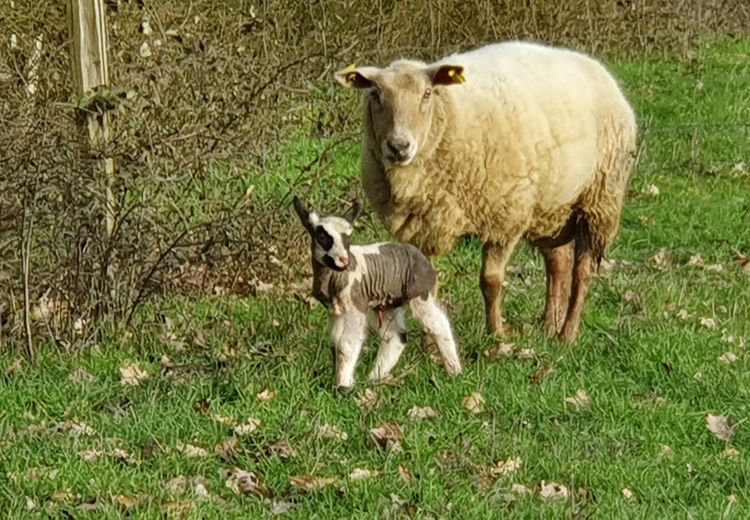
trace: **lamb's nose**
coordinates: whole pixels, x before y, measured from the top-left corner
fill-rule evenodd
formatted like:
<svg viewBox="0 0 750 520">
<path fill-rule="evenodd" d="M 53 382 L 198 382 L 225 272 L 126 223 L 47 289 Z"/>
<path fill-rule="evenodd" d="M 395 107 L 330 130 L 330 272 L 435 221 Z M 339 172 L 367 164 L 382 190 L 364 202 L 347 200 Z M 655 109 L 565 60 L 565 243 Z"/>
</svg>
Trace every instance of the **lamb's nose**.
<svg viewBox="0 0 750 520">
<path fill-rule="evenodd" d="M 401 160 L 406 158 L 409 145 L 409 141 L 405 139 L 395 138 L 390 138 L 387 142 L 388 149 L 393 155 L 395 159 Z"/>
<path fill-rule="evenodd" d="M 348 257 L 345 257 L 343 256 L 339 258 L 339 261 L 342 267 L 346 268 L 349 264 L 349 260 Z"/>
</svg>

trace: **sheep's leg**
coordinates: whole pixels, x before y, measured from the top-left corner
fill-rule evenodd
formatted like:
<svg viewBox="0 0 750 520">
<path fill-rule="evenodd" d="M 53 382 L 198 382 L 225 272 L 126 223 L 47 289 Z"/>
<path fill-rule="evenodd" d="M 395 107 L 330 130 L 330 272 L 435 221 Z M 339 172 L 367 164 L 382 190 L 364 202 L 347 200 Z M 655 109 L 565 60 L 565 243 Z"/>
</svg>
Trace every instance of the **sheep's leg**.
<svg viewBox="0 0 750 520">
<path fill-rule="evenodd" d="M 357 310 L 353 310 L 340 315 L 332 315 L 331 333 L 336 355 L 336 387 L 351 388 L 354 384 L 354 375 L 356 366 L 366 334 L 367 321 L 366 314 Z"/>
<path fill-rule="evenodd" d="M 575 243 L 575 252 L 572 288 L 567 314 L 559 337 L 564 341 L 571 343 L 576 339 L 579 329 L 585 300 L 593 278 L 594 253 L 590 235 L 587 229 L 577 235 Z"/>
<path fill-rule="evenodd" d="M 502 335 L 504 331 L 504 326 L 502 314 L 502 306 L 503 286 L 505 278 L 506 265 L 520 238 L 516 237 L 504 245 L 485 243 L 483 250 L 483 259 L 480 283 L 485 302 L 486 322 L 488 331 L 497 335 Z"/>
<path fill-rule="evenodd" d="M 539 250 L 545 260 L 547 284 L 547 296 L 544 315 L 544 325 L 545 331 L 550 337 L 558 334 L 562 328 L 566 316 L 570 294 L 571 279 L 573 267 L 573 261 L 574 243 L 572 242 L 553 248 Z"/>
<path fill-rule="evenodd" d="M 414 316 L 421 324 L 426 332 L 436 343 L 446 370 L 450 374 L 459 374 L 462 370 L 461 365 L 456 346 L 451 329 L 449 321 L 445 313 L 438 304 L 434 296 L 431 294 L 425 299 L 419 297 L 412 299 L 409 303 L 410 308 Z"/>
<path fill-rule="evenodd" d="M 381 324 L 379 320 L 378 332 L 381 343 L 376 359 L 374 367 L 369 375 L 369 379 L 373 381 L 380 380 L 388 376 L 400 358 L 405 348 L 406 334 L 406 324 L 403 309 L 399 309 L 388 311 L 383 311 L 383 319 Z"/>
</svg>

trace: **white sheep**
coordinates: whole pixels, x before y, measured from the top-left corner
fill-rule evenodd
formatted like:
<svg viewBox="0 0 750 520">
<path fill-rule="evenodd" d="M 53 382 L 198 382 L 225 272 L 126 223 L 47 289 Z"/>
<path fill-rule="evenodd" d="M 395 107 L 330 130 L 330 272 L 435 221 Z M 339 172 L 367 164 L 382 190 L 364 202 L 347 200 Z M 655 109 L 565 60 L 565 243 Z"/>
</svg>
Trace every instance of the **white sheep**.
<svg viewBox="0 0 750 520">
<path fill-rule="evenodd" d="M 433 293 L 438 276 L 429 261 L 418 249 L 408 244 L 381 243 L 364 246 L 350 245 L 354 222 L 360 211 L 359 203 L 355 202 L 349 213 L 343 218 L 332 216 L 322 217 L 310 209 L 296 196 L 293 201 L 296 212 L 311 238 L 313 277 L 313 296 L 328 308 L 336 361 L 336 387 L 351 388 L 354 384 L 355 369 L 367 331 L 368 316 L 378 315 L 377 330 L 382 343 L 369 379 L 380 380 L 389 374 L 401 356 L 406 339 L 406 328 L 403 306 L 408 305 L 414 316 L 437 345 L 447 371 L 451 374 L 461 373 L 461 365 L 448 318 L 438 305 Z"/>
<path fill-rule="evenodd" d="M 504 332 L 501 303 L 506 264 L 521 238 L 538 248 L 545 259 L 547 278 L 545 330 L 571 343 L 577 337 L 584 303 L 594 271 L 617 234 L 624 196 L 635 158 L 636 128 L 634 113 L 614 79 L 600 63 L 578 52 L 522 42 L 512 42 L 490 45 L 429 64 L 399 59 L 386 68 L 351 67 L 335 73 L 340 85 L 370 91 L 364 104 L 364 130 L 362 166 L 363 185 L 367 196 L 391 233 L 400 241 L 414 244 L 431 259 L 449 252 L 461 236 L 477 236 L 484 244 L 480 284 L 484 297 L 488 330 L 499 335 Z"/>
</svg>

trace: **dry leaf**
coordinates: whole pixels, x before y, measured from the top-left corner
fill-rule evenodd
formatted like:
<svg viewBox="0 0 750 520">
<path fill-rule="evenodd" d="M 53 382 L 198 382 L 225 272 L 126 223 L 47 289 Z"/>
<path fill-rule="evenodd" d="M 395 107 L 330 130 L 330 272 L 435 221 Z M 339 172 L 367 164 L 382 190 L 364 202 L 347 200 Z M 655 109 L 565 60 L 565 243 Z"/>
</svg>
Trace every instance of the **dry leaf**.
<svg viewBox="0 0 750 520">
<path fill-rule="evenodd" d="M 672 456 L 673 455 L 673 451 L 671 447 L 667 445 L 661 445 L 660 450 L 659 456 L 664 458 L 668 458 Z"/>
<path fill-rule="evenodd" d="M 511 343 L 500 343 L 484 354 L 487 356 L 489 360 L 493 361 L 497 360 L 501 358 L 507 358 L 512 356 L 515 349 L 515 345 Z"/>
<path fill-rule="evenodd" d="M 281 439 L 273 444 L 268 446 L 266 450 L 268 455 L 271 456 L 275 455 L 282 459 L 286 459 L 296 457 L 298 454 L 298 450 L 291 445 L 289 441 L 285 439 Z"/>
<path fill-rule="evenodd" d="M 434 418 L 439 415 L 437 411 L 430 407 L 420 407 L 414 406 L 408 411 L 408 416 L 411 421 L 420 421 L 425 419 Z"/>
<path fill-rule="evenodd" d="M 336 482 L 336 478 L 318 478 L 311 475 L 290 477 L 290 483 L 300 490 L 310 492 L 317 491 Z"/>
<path fill-rule="evenodd" d="M 701 317 L 699 320 L 701 326 L 702 326 L 710 330 L 716 330 L 717 326 L 716 322 L 713 318 L 705 317 Z"/>
<path fill-rule="evenodd" d="M 232 416 L 227 416 L 217 413 L 212 414 L 212 418 L 216 421 L 226 426 L 233 427 L 236 425 L 236 419 Z"/>
<path fill-rule="evenodd" d="M 660 193 L 659 189 L 656 185 L 653 184 L 649 185 L 645 192 L 654 197 L 658 197 Z"/>
<path fill-rule="evenodd" d="M 204 484 L 200 482 L 195 484 L 193 491 L 196 497 L 202 499 L 206 499 L 210 498 L 210 494 Z"/>
<path fill-rule="evenodd" d="M 271 514 L 276 515 L 280 515 L 285 514 L 299 507 L 299 505 L 293 502 L 283 501 L 274 501 L 271 510 Z"/>
<path fill-rule="evenodd" d="M 515 495 L 522 496 L 530 495 L 532 492 L 532 490 L 522 484 L 514 483 L 511 487 L 511 493 Z"/>
<path fill-rule="evenodd" d="M 412 477 L 409 470 L 405 466 L 401 465 L 399 465 L 399 474 L 401 478 L 403 481 L 408 483 L 412 481 Z"/>
<path fill-rule="evenodd" d="M 724 457 L 730 459 L 735 459 L 739 457 L 741 452 L 737 449 L 732 447 L 728 447 L 724 450 L 723 455 Z"/>
<path fill-rule="evenodd" d="M 494 476 L 501 476 L 511 474 L 517 471 L 522 465 L 522 460 L 519 456 L 514 458 L 509 458 L 504 461 L 498 461 L 495 466 L 490 467 L 490 473 Z"/>
<path fill-rule="evenodd" d="M 137 506 L 141 501 L 141 497 L 135 497 L 123 495 L 117 495 L 115 498 L 116 503 L 126 510 L 131 510 Z"/>
<path fill-rule="evenodd" d="M 567 397 L 563 400 L 567 403 L 572 404 L 578 409 L 586 408 L 591 404 L 591 400 L 589 396 L 585 390 L 579 389 L 573 397 Z"/>
<path fill-rule="evenodd" d="M 634 499 L 635 497 L 633 491 L 626 487 L 621 490 L 623 497 L 625 500 L 630 501 Z"/>
<path fill-rule="evenodd" d="M 142 370 L 137 363 L 132 363 L 134 364 L 125 365 L 119 368 L 121 380 L 121 385 L 126 386 L 136 386 L 149 378 L 148 373 Z"/>
<path fill-rule="evenodd" d="M 741 271 L 745 273 L 750 273 L 750 257 L 738 252 L 735 252 L 735 259 Z"/>
<path fill-rule="evenodd" d="M 370 389 L 366 389 L 359 397 L 355 399 L 356 403 L 363 408 L 374 408 L 377 404 L 378 400 L 378 396 L 374 391 Z"/>
<path fill-rule="evenodd" d="M 95 450 L 85 450 L 78 453 L 85 462 L 94 462 L 100 459 L 103 454 L 101 451 Z"/>
<path fill-rule="evenodd" d="M 706 423 L 707 427 L 719 440 L 728 441 L 734 436 L 736 427 L 732 420 L 726 416 L 722 415 L 717 416 L 709 413 L 706 417 Z"/>
<path fill-rule="evenodd" d="M 724 269 L 723 265 L 719 263 L 715 264 L 712 264 L 705 267 L 705 270 L 710 272 L 714 272 L 719 273 L 717 272 L 722 272 Z"/>
<path fill-rule="evenodd" d="M 124 450 L 119 448 L 115 448 L 111 454 L 114 459 L 120 462 L 130 465 L 135 465 L 137 462 L 133 455 Z"/>
<path fill-rule="evenodd" d="M 542 480 L 539 494 L 542 499 L 549 500 L 563 500 L 568 498 L 569 494 L 568 488 L 564 485 L 553 482 L 548 483 Z"/>
<path fill-rule="evenodd" d="M 228 471 L 225 486 L 237 494 L 247 494 L 261 496 L 270 496 L 270 490 L 266 488 L 261 477 L 253 472 L 248 472 L 235 467 Z"/>
<path fill-rule="evenodd" d="M 318 428 L 317 433 L 317 438 L 324 438 L 333 439 L 341 441 L 346 441 L 348 438 L 348 434 L 337 427 L 333 425 L 323 424 Z"/>
<path fill-rule="evenodd" d="M 50 429 L 54 432 L 66 431 L 73 437 L 77 438 L 83 436 L 93 436 L 97 434 L 96 430 L 88 425 L 84 422 L 76 418 L 70 421 L 64 421 L 57 424 Z"/>
<path fill-rule="evenodd" d="M 535 355 L 535 351 L 530 348 L 526 348 L 528 349 L 523 349 L 517 352 L 516 355 L 516 359 L 521 360 L 527 360 L 534 359 Z"/>
<path fill-rule="evenodd" d="M 691 266 L 700 266 L 704 264 L 704 260 L 703 256 L 699 253 L 692 256 L 691 256 L 686 265 Z"/>
<path fill-rule="evenodd" d="M 173 368 L 176 366 L 174 362 L 165 354 L 163 354 L 160 359 L 160 362 L 163 367 L 168 369 Z"/>
<path fill-rule="evenodd" d="M 5 370 L 5 374 L 9 376 L 16 373 L 20 373 L 23 369 L 23 360 L 20 358 L 16 358 Z"/>
<path fill-rule="evenodd" d="M 555 372 L 555 368 L 551 365 L 549 366 L 543 367 L 537 370 L 533 375 L 531 379 L 531 383 L 535 385 L 539 384 L 545 379 L 550 376 Z"/>
<path fill-rule="evenodd" d="M 468 410 L 472 413 L 481 413 L 484 409 L 485 401 L 481 393 L 476 391 L 471 394 L 462 400 L 462 406 Z"/>
<path fill-rule="evenodd" d="M 736 362 L 738 358 L 737 355 L 731 352 L 726 352 L 718 358 L 719 361 L 726 364 L 731 364 Z"/>
<path fill-rule="evenodd" d="M 377 471 L 372 471 L 368 469 L 360 468 L 356 468 L 349 474 L 348 479 L 353 482 L 364 480 L 371 478 L 377 475 Z"/>
<path fill-rule="evenodd" d="M 239 439 L 235 436 L 231 436 L 226 440 L 219 443 L 214 447 L 214 452 L 224 459 L 227 460 L 232 460 L 236 454 L 239 443 Z"/>
<path fill-rule="evenodd" d="M 168 491 L 172 494 L 180 494 L 186 492 L 188 485 L 188 479 L 181 475 L 173 478 L 166 482 L 165 486 Z"/>
<path fill-rule="evenodd" d="M 74 495 L 68 490 L 61 491 L 57 491 L 52 494 L 51 500 L 56 503 L 63 503 L 70 502 L 74 499 Z"/>
<path fill-rule="evenodd" d="M 247 435 L 255 431 L 260 427 L 261 423 L 259 419 L 252 418 L 242 424 L 238 425 L 233 428 L 234 435 L 240 436 Z"/>
<path fill-rule="evenodd" d="M 272 400 L 276 398 L 277 392 L 269 389 L 266 389 L 256 395 L 257 399 L 264 402 L 267 402 Z"/>
<path fill-rule="evenodd" d="M 69 375 L 68 380 L 73 383 L 79 384 L 83 384 L 92 383 L 96 381 L 96 377 L 92 374 L 84 369 L 79 367 Z"/>
<path fill-rule="evenodd" d="M 667 248 L 661 248 L 650 260 L 651 265 L 656 268 L 662 270 L 667 268 L 669 264 L 669 256 Z"/>
<path fill-rule="evenodd" d="M 148 42 L 144 41 L 140 47 L 139 51 L 140 55 L 144 58 L 149 58 L 152 54 Z"/>
<path fill-rule="evenodd" d="M 177 450 L 187 457 L 193 458 L 197 458 L 204 457 L 208 456 L 208 452 L 203 448 L 189 444 L 183 444 L 179 441 L 176 446 Z"/>
<path fill-rule="evenodd" d="M 403 427 L 395 422 L 387 422 L 379 426 L 370 430 L 371 438 L 382 448 L 386 448 L 397 452 L 401 450 L 400 442 L 404 437 Z"/>
<path fill-rule="evenodd" d="M 177 516 L 183 518 L 190 512 L 193 507 L 193 503 L 190 501 L 184 500 L 182 501 L 169 501 L 165 502 L 163 508 L 165 513 Z"/>
<path fill-rule="evenodd" d="M 25 496 L 26 507 L 26 511 L 30 511 L 34 510 L 37 506 L 33 499 L 27 496 L 26 498 Z"/>
<path fill-rule="evenodd" d="M 684 321 L 687 321 L 691 319 L 691 316 L 686 309 L 681 309 L 677 314 L 676 316 L 680 319 Z"/>
</svg>

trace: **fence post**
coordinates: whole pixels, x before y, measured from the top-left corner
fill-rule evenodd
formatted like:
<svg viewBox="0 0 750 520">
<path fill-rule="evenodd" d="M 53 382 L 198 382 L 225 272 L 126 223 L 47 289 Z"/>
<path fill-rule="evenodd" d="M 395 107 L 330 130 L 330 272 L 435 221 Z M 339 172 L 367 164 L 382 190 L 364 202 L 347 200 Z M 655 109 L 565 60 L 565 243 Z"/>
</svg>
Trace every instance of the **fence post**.
<svg viewBox="0 0 750 520">
<path fill-rule="evenodd" d="M 109 85 L 108 62 L 108 41 L 104 0 L 69 0 L 70 11 L 72 44 L 71 51 L 74 89 L 80 97 L 97 87 Z M 102 149 L 109 141 L 109 117 L 106 112 L 98 113 L 91 112 L 87 115 L 85 123 L 91 146 L 96 149 Z M 107 189 L 105 215 L 107 239 L 111 237 L 113 231 L 115 210 L 112 190 L 114 178 L 114 164 L 111 158 L 102 157 L 100 166 L 105 176 Z"/>
</svg>

